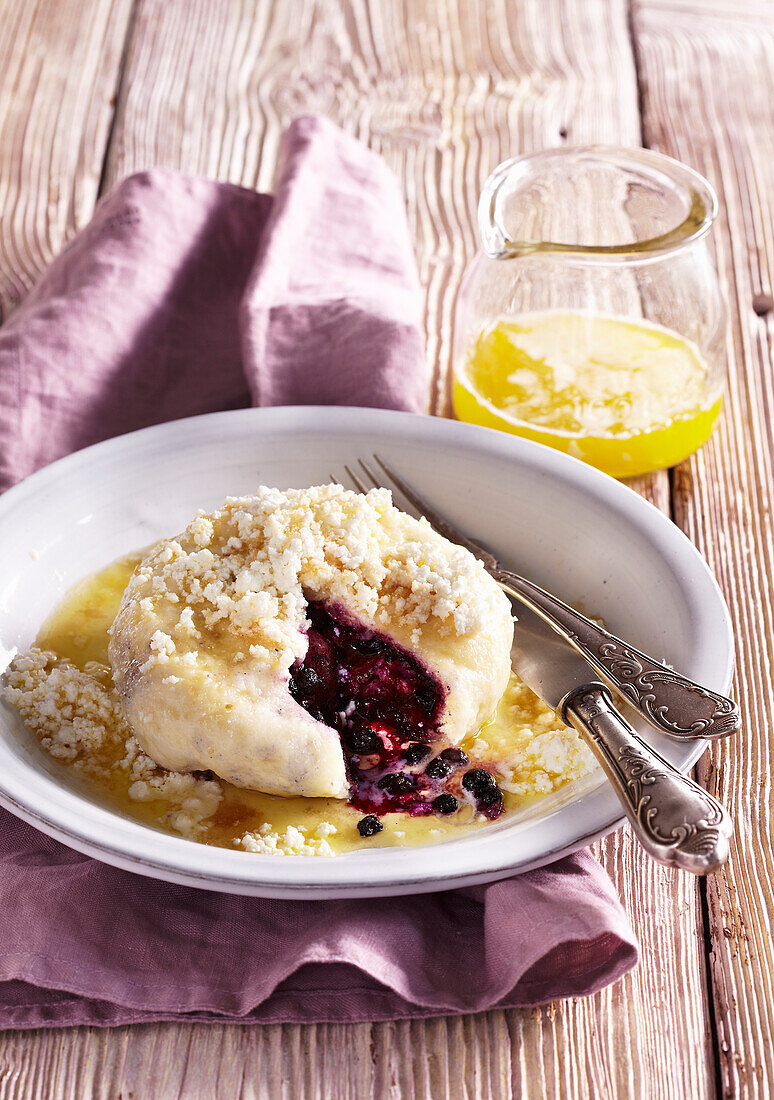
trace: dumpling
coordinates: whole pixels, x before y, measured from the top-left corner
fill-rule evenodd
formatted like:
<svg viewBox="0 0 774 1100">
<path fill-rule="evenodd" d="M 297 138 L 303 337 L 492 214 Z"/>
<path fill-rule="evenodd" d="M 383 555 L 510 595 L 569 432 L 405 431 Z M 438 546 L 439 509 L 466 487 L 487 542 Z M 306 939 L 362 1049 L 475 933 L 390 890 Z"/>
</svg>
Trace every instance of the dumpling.
<svg viewBox="0 0 774 1100">
<path fill-rule="evenodd" d="M 110 660 L 125 715 L 143 749 L 162 766 L 176 770 L 209 770 L 236 785 L 272 794 L 351 798 L 357 785 L 368 791 L 369 806 L 390 792 L 389 776 L 405 773 L 407 760 L 456 744 L 491 717 L 509 679 L 513 623 L 509 601 L 470 552 L 445 540 L 426 523 L 398 511 L 386 489 L 360 495 L 335 484 L 283 491 L 262 486 L 255 495 L 228 499 L 219 511 L 198 515 L 178 537 L 159 543 L 139 565 L 126 590 L 111 631 Z M 411 778 L 391 781 L 394 788 L 410 786 Z M 419 801 L 433 792 L 413 794 Z"/>
</svg>

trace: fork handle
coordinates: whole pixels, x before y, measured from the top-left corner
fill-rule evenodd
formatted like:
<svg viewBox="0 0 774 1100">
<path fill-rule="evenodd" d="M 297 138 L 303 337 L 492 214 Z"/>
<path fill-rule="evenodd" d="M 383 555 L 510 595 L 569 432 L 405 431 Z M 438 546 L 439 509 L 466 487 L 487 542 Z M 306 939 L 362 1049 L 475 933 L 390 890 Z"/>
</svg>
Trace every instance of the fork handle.
<svg viewBox="0 0 774 1100">
<path fill-rule="evenodd" d="M 703 687 L 653 659 L 605 630 L 546 591 L 525 578 L 506 570 L 493 571 L 494 578 L 505 592 L 522 602 L 539 615 L 571 645 L 578 651 L 607 686 L 620 693 L 642 717 L 658 730 L 671 738 L 681 741 L 728 736 L 740 727 L 740 718 L 737 706 L 731 699 Z"/>
<path fill-rule="evenodd" d="M 649 855 L 659 862 L 699 875 L 717 871 L 727 862 L 732 824 L 727 811 L 708 792 L 680 773 L 644 743 L 616 710 L 604 685 L 589 684 L 573 691 L 562 703 L 562 718 L 584 737 L 613 785 L 638 839 Z"/>
</svg>

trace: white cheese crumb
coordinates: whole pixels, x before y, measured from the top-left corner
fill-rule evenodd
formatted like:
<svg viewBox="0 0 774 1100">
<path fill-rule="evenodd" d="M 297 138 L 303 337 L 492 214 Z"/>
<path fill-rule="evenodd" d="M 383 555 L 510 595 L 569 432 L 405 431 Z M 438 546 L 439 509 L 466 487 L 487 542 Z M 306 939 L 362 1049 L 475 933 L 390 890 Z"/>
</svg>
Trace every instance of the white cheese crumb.
<svg viewBox="0 0 774 1100">
<path fill-rule="evenodd" d="M 146 661 L 141 667 L 141 672 L 146 672 L 155 664 L 166 664 L 175 652 L 175 643 L 172 638 L 161 630 L 156 630 L 153 634 L 150 640 L 150 655 Z"/>
<path fill-rule="evenodd" d="M 182 835 L 194 838 L 202 831 L 222 799 L 221 783 L 191 774 L 162 769 L 140 748 L 124 717 L 106 666 L 92 661 L 82 670 L 56 654 L 33 647 L 27 652 L 16 657 L 6 672 L 2 698 L 18 709 L 25 723 L 39 738 L 41 746 L 55 759 L 82 773 L 103 779 L 106 769 L 124 772 L 131 781 L 128 790 L 130 799 L 143 802 L 161 800 L 169 804 L 166 816 L 167 823 Z"/>
<path fill-rule="evenodd" d="M 38 737 L 43 748 L 56 759 L 65 763 L 81 762 L 86 768 L 92 759 L 112 746 L 119 746 L 129 732 L 116 697 L 96 676 L 80 670 L 69 662 L 59 660 L 54 653 L 34 648 L 17 656 L 6 671 L 2 697 L 19 711 L 24 722 Z M 102 671 L 106 679 L 110 670 L 97 665 Z"/>
<path fill-rule="evenodd" d="M 179 537 L 161 543 L 137 569 L 124 601 L 134 598 L 142 611 L 152 614 L 156 599 L 177 601 L 182 608 L 171 634 L 155 630 L 142 671 L 167 662 L 173 654 L 183 657 L 204 632 L 227 632 L 240 652 L 268 666 L 285 669 L 306 654 L 307 601 L 317 599 L 342 604 L 365 621 L 383 625 L 398 620 L 410 630 L 413 644 L 418 646 L 424 626 L 432 620 L 436 633 L 467 635 L 479 628 L 488 603 L 480 598 L 482 584 L 490 584 L 481 564 L 468 551 L 445 542 L 425 521 L 416 521 L 394 508 L 389 491 L 377 488 L 362 496 L 334 484 L 282 491 L 262 486 L 254 496 L 227 499 L 221 509 L 208 515 L 199 514 Z"/>
<path fill-rule="evenodd" d="M 334 851 L 325 838 L 307 838 L 305 828 L 289 825 L 283 833 L 275 832 L 270 824 L 264 823 L 257 831 L 247 832 L 240 838 L 234 842 L 236 846 L 254 854 L 275 855 L 334 856 Z M 330 825 L 331 832 L 336 832 L 336 828 Z"/>
</svg>

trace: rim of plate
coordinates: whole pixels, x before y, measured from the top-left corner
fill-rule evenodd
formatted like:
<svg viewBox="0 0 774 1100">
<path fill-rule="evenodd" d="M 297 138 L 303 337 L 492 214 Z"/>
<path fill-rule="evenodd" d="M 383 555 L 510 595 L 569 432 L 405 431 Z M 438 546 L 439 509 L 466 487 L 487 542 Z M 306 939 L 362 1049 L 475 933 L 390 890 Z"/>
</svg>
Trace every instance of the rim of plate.
<svg viewBox="0 0 774 1100">
<path fill-rule="evenodd" d="M 333 857 L 264 856 L 205 845 L 144 826 L 80 796 L 45 772 L 6 751 L 7 738 L 0 736 L 0 803 L 17 816 L 70 847 L 130 871 L 211 890 L 279 897 L 319 897 L 421 892 L 489 881 L 548 863 L 586 845 L 625 823 L 620 806 L 608 783 L 602 783 L 552 814 L 531 817 L 524 821 L 505 821 L 436 845 L 362 850 Z M 255 430 L 258 444 L 264 446 L 267 438 L 304 430 L 315 436 L 367 432 L 377 439 L 454 447 L 504 462 L 513 461 L 564 482 L 611 508 L 634 530 L 647 531 L 651 543 L 670 555 L 673 572 L 680 578 L 702 639 L 709 639 L 703 651 L 702 681 L 716 690 L 728 691 L 735 657 L 730 617 L 717 581 L 694 545 L 664 514 L 624 484 L 570 456 L 520 437 L 447 419 L 381 409 L 326 406 L 295 406 L 225 411 L 188 418 L 146 428 L 90 446 L 44 467 L 0 496 L 0 532 L 15 510 L 57 482 L 65 483 L 106 460 L 131 462 L 132 456 L 154 450 L 231 441 L 239 431 Z M 666 754 L 683 771 L 692 766 L 708 746 L 706 740 L 688 744 L 675 742 Z M 535 843 L 535 826 L 559 815 L 561 826 L 559 842 L 548 847 Z"/>
</svg>

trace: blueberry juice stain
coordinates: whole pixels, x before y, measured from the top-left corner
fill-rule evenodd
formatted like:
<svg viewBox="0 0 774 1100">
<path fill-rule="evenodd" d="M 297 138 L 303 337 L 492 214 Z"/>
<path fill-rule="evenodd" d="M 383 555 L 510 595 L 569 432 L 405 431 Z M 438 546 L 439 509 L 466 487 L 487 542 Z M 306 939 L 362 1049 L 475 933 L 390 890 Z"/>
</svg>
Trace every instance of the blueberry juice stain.
<svg viewBox="0 0 774 1100">
<path fill-rule="evenodd" d="M 435 752 L 445 693 L 442 684 L 413 655 L 379 633 L 352 622 L 345 611 L 314 602 L 308 605 L 308 649 L 304 659 L 291 667 L 289 689 L 294 699 L 315 718 L 340 732 L 351 784 L 350 805 L 371 816 L 401 811 L 414 816 L 454 813 L 463 804 L 472 802 L 478 811 L 493 820 L 503 811 L 503 798 L 492 776 L 482 768 L 466 771 L 468 756 L 456 746 Z M 466 782 L 468 774 L 483 773 L 489 781 L 476 774 L 474 782 Z"/>
</svg>

